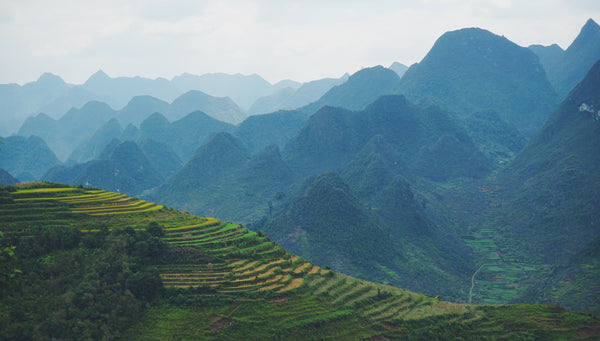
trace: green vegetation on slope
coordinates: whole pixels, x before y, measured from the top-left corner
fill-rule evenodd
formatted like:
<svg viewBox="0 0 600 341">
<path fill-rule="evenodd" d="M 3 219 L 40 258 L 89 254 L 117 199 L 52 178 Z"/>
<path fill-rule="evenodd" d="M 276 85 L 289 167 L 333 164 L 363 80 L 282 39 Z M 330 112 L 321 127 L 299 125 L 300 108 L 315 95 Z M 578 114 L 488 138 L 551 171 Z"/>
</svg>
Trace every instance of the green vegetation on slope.
<svg viewBox="0 0 600 341">
<path fill-rule="evenodd" d="M 425 335 L 431 339 L 453 337 L 468 339 L 490 339 L 524 337 L 564 339 L 599 335 L 600 321 L 588 316 L 569 312 L 557 307 L 534 306 L 482 307 L 447 303 L 433 297 L 359 280 L 318 267 L 303 259 L 289 254 L 261 234 L 210 218 L 201 218 L 152 204 L 155 209 L 131 210 L 131 206 L 137 199 L 94 189 L 69 187 L 46 183 L 39 183 L 24 187 L 1 187 L 0 213 L 7 240 L 15 244 L 22 274 L 19 283 L 12 285 L 0 301 L 0 336 L 4 339 L 111 339 L 144 340 L 173 339 L 244 339 L 253 340 L 276 339 L 408 339 Z M 88 214 L 100 207 L 114 214 L 100 215 Z"/>
</svg>

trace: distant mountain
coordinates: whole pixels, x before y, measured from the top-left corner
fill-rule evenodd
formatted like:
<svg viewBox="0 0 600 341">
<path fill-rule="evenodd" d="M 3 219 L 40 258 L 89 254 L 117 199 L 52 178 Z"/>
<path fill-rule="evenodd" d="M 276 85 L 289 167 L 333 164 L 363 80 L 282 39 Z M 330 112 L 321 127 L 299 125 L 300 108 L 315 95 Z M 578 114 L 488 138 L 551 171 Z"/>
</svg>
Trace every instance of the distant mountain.
<svg viewBox="0 0 600 341">
<path fill-rule="evenodd" d="M 246 111 L 256 99 L 268 94 L 273 86 L 258 75 L 254 74 L 248 76 L 237 74 L 210 73 L 198 76 L 185 73 L 172 79 L 173 85 L 180 88 L 199 90 L 212 96 L 221 97 L 229 97 L 238 105 Z"/>
<path fill-rule="evenodd" d="M 186 161 L 190 159 L 198 147 L 204 143 L 213 134 L 221 132 L 232 132 L 234 128 L 232 125 L 217 120 L 198 110 L 187 115 L 181 119 L 171 123 L 170 130 L 171 138 L 173 142 L 165 141 L 174 148 L 182 160 Z"/>
<path fill-rule="evenodd" d="M 172 102 L 168 112 L 164 114 L 171 120 L 177 120 L 194 111 L 202 111 L 214 118 L 227 123 L 236 124 L 241 122 L 246 116 L 244 112 L 228 97 L 220 98 L 210 96 L 200 91 L 192 90 L 180 96 Z"/>
<path fill-rule="evenodd" d="M 0 85 L 0 129 L 5 130 L 1 133 L 6 134 L 14 133 L 27 116 L 38 111 L 43 107 L 69 92 L 71 86 L 65 82 L 59 77 L 50 73 L 43 73 L 37 81 L 25 84 L 22 86 L 15 84 L 4 84 Z"/>
<path fill-rule="evenodd" d="M 550 264 L 554 272 L 551 277 L 542 277 L 529 293 L 528 299 L 539 302 L 558 303 L 570 307 L 598 313 L 600 290 L 597 279 L 600 272 L 600 263 L 597 258 L 600 233 L 600 216 L 597 209 L 600 197 L 600 103 L 600 62 L 597 62 L 583 80 L 573 89 L 539 132 L 499 177 L 502 188 L 506 195 L 506 204 L 493 211 L 510 251 L 519 245 L 524 254 L 544 264 Z M 584 293 L 577 288 L 587 288 Z"/>
<path fill-rule="evenodd" d="M 154 97 L 146 95 L 134 96 L 126 105 L 126 106 L 121 109 L 117 115 L 119 122 L 124 126 L 131 124 L 139 125 L 143 121 L 151 114 L 157 112 L 167 114 L 170 110 L 170 104 L 164 101 Z"/>
<path fill-rule="evenodd" d="M 353 112 L 338 108 L 324 107 L 310 118 L 295 137 L 289 142 L 285 150 L 284 158 L 292 168 L 302 174 L 318 174 L 328 170 L 338 170 L 346 166 L 373 136 L 381 135 L 393 146 L 402 160 L 415 174 L 437 180 L 444 180 L 456 177 L 481 177 L 492 169 L 491 163 L 476 148 L 465 130 L 446 114 L 436 107 L 421 108 L 410 103 L 402 96 L 389 95 L 381 97 L 362 111 Z"/>
<path fill-rule="evenodd" d="M 92 101 L 85 104 L 82 108 L 78 109 L 73 108 L 66 113 L 58 120 L 53 119 L 46 115 L 42 114 L 28 118 L 19 130 L 18 134 L 24 136 L 29 136 L 33 135 L 40 136 L 56 154 L 59 159 L 66 160 L 70 153 L 78 146 L 83 143 L 93 135 L 95 131 L 111 118 L 115 116 L 116 112 L 105 103 Z"/>
<path fill-rule="evenodd" d="M 273 143 L 282 149 L 292 137 L 294 137 L 307 119 L 306 114 L 299 111 L 279 111 L 274 113 L 251 116 L 245 119 L 235 130 L 235 134 L 248 149 L 250 153 L 255 153 Z"/>
<path fill-rule="evenodd" d="M 38 135 L 44 139 L 61 160 L 66 160 L 69 155 L 75 151 L 71 161 L 81 162 L 89 160 L 89 155 L 80 160 L 82 150 L 95 133 L 99 129 L 110 119 L 116 118 L 123 124 L 138 124 L 155 112 L 162 111 L 165 116 L 174 117 L 178 120 L 202 107 L 213 115 L 238 122 L 245 116 L 237 106 L 229 98 L 216 98 L 197 91 L 191 91 L 179 97 L 171 104 L 150 96 L 135 96 L 122 110 L 116 111 L 104 103 L 94 101 L 86 103 L 81 109 L 72 109 L 57 120 L 43 114 L 28 118 L 19 131 L 19 135 L 27 136 Z M 192 142 L 191 150 L 185 145 L 173 146 L 183 159 L 190 157 L 194 150 L 202 143 L 207 131 L 234 130 L 227 124 L 207 116 L 206 122 L 191 123 L 193 129 L 198 128 L 199 132 L 193 133 L 194 138 L 200 136 L 201 140 Z M 108 136 L 106 131 L 99 131 L 95 140 L 96 145 L 92 147 L 96 151 L 101 150 L 108 141 L 119 136 L 113 133 Z M 178 137 L 179 133 L 173 132 L 168 136 L 156 137 L 142 130 L 140 138 L 152 138 L 158 141 L 166 141 L 172 139 L 185 140 L 189 133 Z M 137 134 L 129 129 L 129 136 L 123 140 L 128 140 Z M 192 133 L 188 127 L 182 127 Z M 205 127 L 197 125 L 206 123 Z M 100 145 L 96 144 L 101 140 Z"/>
<path fill-rule="evenodd" d="M 71 166 L 60 166 L 52 168 L 44 175 L 43 179 L 49 181 L 53 181 L 70 184 L 90 186 L 108 190 L 126 193 L 133 195 L 140 194 L 143 190 L 158 186 L 162 182 L 162 178 L 159 174 L 152 166 L 149 160 L 136 143 L 131 141 L 127 141 L 113 145 L 109 145 L 107 151 L 102 154 L 109 157 Z"/>
<path fill-rule="evenodd" d="M 546 72 L 564 55 L 565 51 L 561 47 L 556 44 L 553 44 L 548 46 L 538 45 L 530 45 L 528 48 L 535 53 L 538 57 L 540 61 Z"/>
<path fill-rule="evenodd" d="M 148 194 L 148 198 L 161 198 L 167 204 L 190 211 L 233 219 L 239 219 L 243 222 L 249 222 L 270 214 L 282 198 L 277 194 L 284 192 L 293 182 L 295 178 L 293 173 L 282 160 L 277 146 L 270 145 L 251 157 L 238 140 L 228 133 L 218 133 L 205 144 L 200 147 L 190 161 L 161 187 Z"/>
<path fill-rule="evenodd" d="M 286 87 L 279 90 L 273 94 L 259 98 L 256 100 L 248 110 L 248 115 L 256 115 L 274 112 L 281 109 L 286 107 L 286 102 L 292 97 L 296 90 L 290 87 Z"/>
<path fill-rule="evenodd" d="M 398 87 L 399 78 L 397 74 L 391 70 L 380 66 L 362 69 L 349 77 L 345 83 L 335 86 L 328 91 L 316 101 L 298 109 L 310 115 L 314 113 L 324 106 L 328 106 L 339 107 L 351 110 L 361 110 L 381 96 L 386 94 L 390 94 Z"/>
<path fill-rule="evenodd" d="M 600 58 L 600 26 L 590 18 L 582 28 L 579 34 L 573 42 L 567 49 L 558 61 L 553 64 L 548 70 L 548 78 L 556 90 L 562 100 L 585 76 L 590 69 Z"/>
<path fill-rule="evenodd" d="M 14 177 L 9 173 L 5 170 L 0 168 L 0 185 L 10 185 L 15 184 L 19 182 L 19 180 Z"/>
<path fill-rule="evenodd" d="M 454 114 L 458 118 L 465 119 L 474 112 L 486 110 L 494 110 L 507 122 L 516 126 L 521 133 L 528 137 L 534 134 L 543 124 L 557 103 L 556 96 L 537 57 L 531 50 L 519 46 L 502 37 L 478 28 L 469 28 L 445 33 L 439 38 L 429 52 L 421 62 L 412 66 L 402 78 L 397 93 L 403 94 L 413 101 L 423 101 L 437 103 Z"/>
<path fill-rule="evenodd" d="M 27 138 L 20 136 L 11 136 L 4 138 L 0 137 L 1 144 L 0 147 L 0 167 L 10 173 L 15 175 L 23 181 L 29 180 L 27 175 L 24 177 L 20 175 L 26 172 L 31 173 L 37 180 L 50 168 L 60 163 L 54 153 L 50 150 L 45 142 L 40 138 L 36 136 L 31 136 Z"/>
<path fill-rule="evenodd" d="M 163 142 L 170 146 L 184 162 L 190 159 L 198 147 L 204 143 L 213 134 L 220 132 L 233 132 L 234 126 L 215 119 L 199 111 L 195 111 L 174 122 L 170 123 L 161 115 L 157 113 L 148 118 L 141 124 L 139 134 L 139 139 L 153 139 L 159 142 Z"/>
<path fill-rule="evenodd" d="M 140 77 L 119 77 L 111 78 L 100 69 L 90 77 L 81 87 L 96 94 L 110 98 L 109 103 L 116 108 L 121 108 L 135 96 L 146 95 L 170 101 L 185 91 L 172 86 L 171 82 L 164 78 L 151 79 Z"/>
<path fill-rule="evenodd" d="M 97 130 L 92 137 L 73 151 L 66 162 L 75 163 L 83 163 L 98 158 L 108 143 L 112 140 L 121 136 L 124 131 L 116 118 L 111 119 Z"/>
<path fill-rule="evenodd" d="M 167 179 L 181 169 L 183 165 L 181 160 L 170 146 L 163 142 L 159 142 L 152 139 L 145 139 L 138 143 L 140 147 L 155 170 L 160 174 L 162 178 Z"/>
<path fill-rule="evenodd" d="M 205 144 L 198 148 L 194 155 L 175 176 L 172 177 L 165 186 L 169 188 L 171 195 L 184 197 L 191 192 L 203 186 L 211 186 L 218 182 L 220 178 L 233 169 L 246 162 L 249 158 L 246 151 L 240 143 L 240 142 L 228 133 L 217 133 Z M 164 200 L 169 201 L 173 199 L 166 196 Z"/>
<path fill-rule="evenodd" d="M 289 88 L 296 90 L 300 87 L 301 87 L 302 83 L 292 80 L 288 79 L 284 79 L 272 85 L 272 91 L 278 91 L 282 89 Z"/>
<path fill-rule="evenodd" d="M 389 69 L 390 69 L 397 73 L 399 77 L 402 77 L 408 69 L 408 66 L 398 62 L 394 62 L 390 65 Z"/>
<path fill-rule="evenodd" d="M 304 83 L 300 87 L 294 88 L 290 87 L 281 89 L 273 94 L 259 98 L 253 104 L 248 111 L 248 115 L 254 115 L 274 112 L 283 109 L 285 110 L 296 109 L 309 104 L 317 100 L 333 87 L 342 84 L 348 80 L 350 75 L 346 74 L 340 78 L 327 78 Z"/>
</svg>

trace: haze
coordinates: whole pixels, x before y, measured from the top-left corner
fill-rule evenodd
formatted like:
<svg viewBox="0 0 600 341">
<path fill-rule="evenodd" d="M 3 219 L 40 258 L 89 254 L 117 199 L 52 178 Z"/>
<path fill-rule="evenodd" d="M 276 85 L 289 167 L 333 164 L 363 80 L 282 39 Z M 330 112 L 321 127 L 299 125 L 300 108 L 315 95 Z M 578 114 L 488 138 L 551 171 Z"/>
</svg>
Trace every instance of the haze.
<svg viewBox="0 0 600 341">
<path fill-rule="evenodd" d="M 82 83 L 94 72 L 101 69 L 111 76 L 173 77 L 184 72 L 199 74 L 213 72 L 258 74 L 273 83 L 283 79 L 306 81 L 326 77 L 338 77 L 347 72 L 352 73 L 363 67 L 381 64 L 388 67 L 394 60 L 409 65 L 420 60 L 440 35 L 449 30 L 477 26 L 505 36 L 519 45 L 558 43 L 562 48 L 567 48 L 587 18 L 600 17 L 600 2 L 592 0 L 538 0 L 525 2 L 511 0 L 473 1 L 443 0 L 400 1 L 274 1 L 264 0 L 242 1 L 125 1 L 121 0 L 85 1 L 0 1 L 0 83 L 24 83 L 35 80 L 44 72 L 53 72 L 71 83 Z"/>
</svg>

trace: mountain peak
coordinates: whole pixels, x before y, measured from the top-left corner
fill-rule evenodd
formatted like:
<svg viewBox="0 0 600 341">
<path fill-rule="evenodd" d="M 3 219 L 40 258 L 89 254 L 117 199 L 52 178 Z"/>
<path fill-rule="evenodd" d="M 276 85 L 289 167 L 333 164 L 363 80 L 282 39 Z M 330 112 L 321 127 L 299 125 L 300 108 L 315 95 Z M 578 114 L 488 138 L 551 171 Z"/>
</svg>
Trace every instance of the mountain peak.
<svg viewBox="0 0 600 341">
<path fill-rule="evenodd" d="M 60 77 L 51 73 L 47 72 L 45 73 L 44 73 L 38 78 L 37 82 L 40 83 L 64 83 L 64 80 Z"/>
<path fill-rule="evenodd" d="M 571 50 L 576 47 L 579 48 L 581 47 L 578 45 L 589 44 L 593 44 L 597 41 L 600 34 L 600 27 L 595 21 L 590 18 L 581 29 L 579 34 L 567 50 Z"/>
<path fill-rule="evenodd" d="M 589 18 L 586 22 L 582 29 L 582 31 L 592 30 L 599 31 L 600 31 L 600 25 L 599 25 L 591 18 Z"/>
<path fill-rule="evenodd" d="M 590 69 L 600 57 L 600 27 L 594 20 L 589 19 L 583 27 L 578 35 L 562 56 L 548 71 L 548 78 L 557 91 L 561 98 L 565 98 L 568 93 L 582 80 Z"/>
<path fill-rule="evenodd" d="M 91 75 L 85 83 L 86 84 L 88 84 L 94 82 L 104 81 L 110 79 L 110 78 L 104 71 L 100 70 L 98 70 L 98 71 Z"/>
</svg>

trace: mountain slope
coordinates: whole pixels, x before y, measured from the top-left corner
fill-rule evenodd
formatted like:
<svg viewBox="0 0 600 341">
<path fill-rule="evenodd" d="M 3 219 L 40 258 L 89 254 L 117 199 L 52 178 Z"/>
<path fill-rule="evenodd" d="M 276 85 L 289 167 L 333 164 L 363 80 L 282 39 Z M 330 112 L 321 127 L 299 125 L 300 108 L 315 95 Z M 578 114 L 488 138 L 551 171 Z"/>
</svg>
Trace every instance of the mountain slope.
<svg viewBox="0 0 600 341">
<path fill-rule="evenodd" d="M 79 109 L 73 108 L 63 115 L 60 119 L 55 120 L 43 114 L 28 118 L 19 130 L 18 135 L 27 136 L 35 135 L 41 137 L 56 154 L 59 159 L 66 160 L 69 155 L 74 149 L 92 136 L 96 130 L 104 124 L 111 118 L 115 116 L 116 112 L 106 104 L 102 102 L 93 101 L 87 103 Z"/>
<path fill-rule="evenodd" d="M 397 73 L 399 77 L 402 77 L 408 69 L 409 68 L 405 65 L 401 63 L 397 62 L 393 62 L 390 66 L 389 69 L 390 69 Z"/>
<path fill-rule="evenodd" d="M 329 106 L 340 107 L 351 110 L 361 110 L 381 96 L 387 94 L 391 94 L 396 87 L 399 81 L 398 75 L 391 70 L 380 66 L 363 69 L 350 76 L 346 82 L 332 88 L 316 101 L 298 109 L 310 115 L 316 112 L 324 106 Z"/>
<path fill-rule="evenodd" d="M 491 163 L 477 149 L 463 128 L 439 109 L 435 107 L 421 108 L 410 103 L 402 96 L 390 95 L 381 97 L 362 111 L 352 112 L 337 108 L 325 107 L 310 117 L 303 127 L 285 148 L 284 158 L 293 169 L 302 174 L 317 174 L 330 170 L 338 170 L 346 166 L 360 149 L 374 136 L 381 135 L 396 149 L 403 162 L 414 172 L 421 176 L 442 180 L 455 177 L 481 177 L 491 170 Z M 445 155 L 444 164 L 434 159 L 435 152 L 444 153 L 444 148 L 452 150 Z M 453 143 L 446 146 L 448 140 Z M 459 149 L 463 155 L 458 155 Z"/>
<path fill-rule="evenodd" d="M 132 98 L 127 104 L 127 105 L 120 110 L 117 117 L 120 123 L 124 126 L 131 124 L 139 125 L 145 119 L 153 113 L 159 112 L 160 113 L 167 113 L 170 108 L 170 104 L 157 98 L 145 95 L 140 95 Z"/>
<path fill-rule="evenodd" d="M 108 143 L 114 139 L 122 136 L 123 130 L 117 119 L 111 119 L 98 129 L 91 138 L 74 150 L 70 155 L 67 162 L 82 163 L 98 158 Z"/>
<path fill-rule="evenodd" d="M 101 154 L 98 159 L 71 166 L 60 166 L 52 168 L 42 178 L 47 181 L 58 181 L 74 185 L 93 186 L 108 190 L 136 195 L 147 189 L 155 187 L 162 183 L 162 178 L 136 143 L 132 141 L 121 142 L 114 139 Z"/>
<path fill-rule="evenodd" d="M 5 234 L 16 242 L 23 272 L 17 287 L 8 287 L 11 294 L 0 296 L 0 337 L 4 339 L 20 339 L 30 337 L 38 339 L 63 338 L 83 339 L 90 335 L 96 338 L 121 338 L 131 340 L 163 339 L 244 340 L 286 339 L 297 340 L 493 338 L 573 339 L 577 337 L 597 337 L 600 324 L 597 318 L 567 311 L 559 307 L 530 305 L 500 306 L 475 306 L 448 303 L 433 297 L 356 279 L 318 267 L 306 260 L 290 254 L 266 237 L 235 224 L 191 215 L 121 194 L 98 190 L 37 183 L 32 186 L 0 187 L 0 213 Z"/>
<path fill-rule="evenodd" d="M 421 62 L 412 66 L 403 77 L 397 92 L 404 95 L 412 101 L 425 100 L 437 102 L 445 109 L 449 110 L 460 118 L 465 118 L 473 112 L 492 109 L 499 113 L 502 119 L 516 126 L 519 131 L 526 136 L 531 136 L 541 127 L 556 104 L 556 95 L 546 77 L 544 70 L 534 53 L 528 49 L 518 46 L 507 39 L 481 29 L 470 28 L 445 33 L 437 41 Z"/>
<path fill-rule="evenodd" d="M 553 44 L 548 46 L 538 45 L 530 45 L 528 48 L 534 52 L 539 58 L 540 62 L 546 71 L 547 73 L 554 64 L 564 55 L 565 51 L 561 47 L 556 44 Z"/>
<path fill-rule="evenodd" d="M 272 144 L 276 144 L 279 148 L 283 148 L 291 138 L 295 136 L 307 119 L 305 114 L 299 111 L 280 111 L 267 114 L 251 116 L 245 119 L 235 130 L 235 135 L 241 140 L 252 154 Z"/>
<path fill-rule="evenodd" d="M 42 139 L 36 136 L 31 136 L 27 138 L 20 136 L 12 136 L 4 138 L 0 137 L 1 144 L 0 153 L 0 168 L 4 169 L 10 173 L 15 175 L 19 178 L 26 179 L 30 177 L 21 175 L 23 173 L 31 173 L 37 180 L 50 168 L 60 163 L 55 154 L 48 147 Z"/>
<path fill-rule="evenodd" d="M 206 212 L 214 216 L 246 222 L 253 221 L 270 214 L 276 204 L 278 193 L 284 192 L 293 182 L 295 178 L 293 173 L 282 160 L 277 146 L 270 145 L 251 157 L 238 140 L 228 133 L 218 133 L 211 139 L 197 150 L 193 158 L 188 162 L 162 186 L 149 194 L 149 198 L 159 198 L 170 205 L 195 213 Z"/>
<path fill-rule="evenodd" d="M 537 281 L 521 299 L 545 303 L 555 302 L 597 313 L 598 301 L 594 297 L 598 297 L 597 277 L 600 272 L 599 265 L 592 256 L 597 252 L 597 240 L 600 230 L 597 204 L 600 199 L 600 145 L 597 138 L 600 133 L 600 116 L 596 108 L 600 108 L 600 62 L 595 64 L 583 81 L 572 91 L 552 115 L 539 133 L 535 135 L 524 149 L 499 176 L 499 184 L 504 204 L 490 209 L 486 216 L 488 221 L 494 222 L 493 229 L 499 235 L 496 239 L 501 246 L 501 252 L 506 254 L 506 258 L 527 259 L 535 262 Z M 579 289 L 580 295 L 574 294 Z"/>
<path fill-rule="evenodd" d="M 449 236 L 424 218 L 407 183 L 399 179 L 393 180 L 377 193 L 376 203 L 367 209 L 339 174 L 326 173 L 306 181 L 302 188 L 264 228 L 266 233 L 287 249 L 322 266 L 330 265 L 334 270 L 351 274 L 355 276 L 423 292 L 451 296 L 455 300 L 464 300 L 464 280 L 467 276 L 469 260 L 465 248 L 455 236 Z"/>
<path fill-rule="evenodd" d="M 19 182 L 18 179 L 15 178 L 9 173 L 5 170 L 0 168 L 0 185 L 11 185 L 15 184 Z"/>
<path fill-rule="evenodd" d="M 298 88 L 283 88 L 273 94 L 259 98 L 253 104 L 248 110 L 248 114 L 251 115 L 270 113 L 280 110 L 288 110 L 300 108 L 318 100 L 322 96 L 330 89 L 347 81 L 349 77 L 346 73 L 343 77 L 335 79 L 333 78 L 328 78 L 316 80 L 310 82 L 304 83 Z"/>
<path fill-rule="evenodd" d="M 172 102 L 168 113 L 165 113 L 171 121 L 180 119 L 192 112 L 197 111 L 201 111 L 218 120 L 232 124 L 236 124 L 242 121 L 246 116 L 244 112 L 228 97 L 222 97 L 222 98 L 210 96 L 200 91 L 192 90 L 180 96 Z"/>
</svg>

